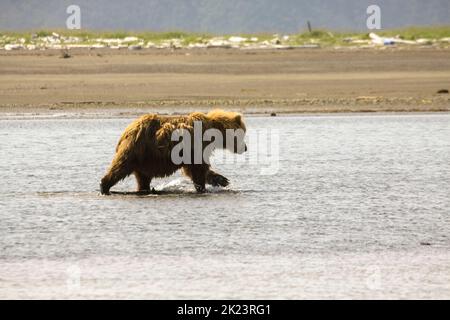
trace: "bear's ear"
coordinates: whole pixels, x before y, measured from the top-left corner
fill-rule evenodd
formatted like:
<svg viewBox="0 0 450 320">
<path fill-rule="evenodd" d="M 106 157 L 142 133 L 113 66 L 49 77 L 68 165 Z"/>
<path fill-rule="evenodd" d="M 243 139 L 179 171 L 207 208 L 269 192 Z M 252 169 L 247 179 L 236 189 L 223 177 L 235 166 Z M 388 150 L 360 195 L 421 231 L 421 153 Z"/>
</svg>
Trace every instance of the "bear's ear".
<svg viewBox="0 0 450 320">
<path fill-rule="evenodd" d="M 241 114 L 237 114 L 235 117 L 235 121 L 238 123 L 241 123 L 242 119 L 242 115 Z"/>
</svg>

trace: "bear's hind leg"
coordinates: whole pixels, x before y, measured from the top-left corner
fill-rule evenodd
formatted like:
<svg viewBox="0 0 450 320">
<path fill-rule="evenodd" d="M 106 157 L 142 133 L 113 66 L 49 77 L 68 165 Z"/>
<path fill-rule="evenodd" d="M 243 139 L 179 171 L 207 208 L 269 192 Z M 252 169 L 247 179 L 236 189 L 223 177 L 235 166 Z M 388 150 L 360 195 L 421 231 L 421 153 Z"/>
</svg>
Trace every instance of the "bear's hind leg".
<svg viewBox="0 0 450 320">
<path fill-rule="evenodd" d="M 105 176 L 101 179 L 100 190 L 101 194 L 106 195 L 110 195 L 110 188 L 120 181 L 124 179 L 128 176 L 133 172 L 133 164 L 130 158 L 128 153 L 118 152 L 115 156 L 109 169 Z"/>
<path fill-rule="evenodd" d="M 151 190 L 150 188 L 151 178 L 144 174 L 140 172 L 135 171 L 134 174 L 136 178 L 137 184 L 137 191 L 140 192 L 150 192 Z"/>
<path fill-rule="evenodd" d="M 112 187 L 119 182 L 119 181 L 124 179 L 132 173 L 128 171 L 123 169 L 118 169 L 120 170 L 110 170 L 101 180 L 100 186 L 100 190 L 101 194 L 105 195 L 109 195 L 110 193 L 110 188 Z"/>
</svg>

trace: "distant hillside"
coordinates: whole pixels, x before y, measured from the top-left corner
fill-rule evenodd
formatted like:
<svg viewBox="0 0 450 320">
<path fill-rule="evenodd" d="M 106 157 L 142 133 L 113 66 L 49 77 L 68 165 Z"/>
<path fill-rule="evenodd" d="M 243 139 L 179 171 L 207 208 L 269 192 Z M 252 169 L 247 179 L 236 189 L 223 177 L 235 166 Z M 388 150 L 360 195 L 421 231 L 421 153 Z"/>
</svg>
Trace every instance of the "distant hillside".
<svg viewBox="0 0 450 320">
<path fill-rule="evenodd" d="M 290 33 L 305 29 L 307 19 L 312 22 L 313 27 L 343 30 L 364 30 L 366 23 L 366 9 L 369 4 L 377 3 L 382 8 L 382 28 L 394 28 L 412 25 L 450 25 L 450 0 L 331 0 L 163 0 L 97 0 L 0 0 L 0 30 L 46 29 L 53 28 L 64 28 L 67 16 L 66 7 L 71 4 L 80 5 L 82 12 L 82 28 L 89 29 L 140 30 L 180 30 L 219 33 L 285 32 Z"/>
</svg>

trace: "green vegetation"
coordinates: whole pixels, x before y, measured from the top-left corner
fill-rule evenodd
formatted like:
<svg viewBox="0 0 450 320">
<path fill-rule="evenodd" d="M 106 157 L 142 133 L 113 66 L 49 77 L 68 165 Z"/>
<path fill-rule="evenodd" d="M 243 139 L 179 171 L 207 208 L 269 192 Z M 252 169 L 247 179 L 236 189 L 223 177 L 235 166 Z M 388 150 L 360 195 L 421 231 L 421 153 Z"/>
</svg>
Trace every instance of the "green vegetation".
<svg viewBox="0 0 450 320">
<path fill-rule="evenodd" d="M 365 34 L 337 33 L 325 30 L 315 30 L 311 32 L 304 32 L 300 34 L 294 35 L 292 37 L 291 44 L 302 45 L 300 44 L 319 43 L 322 45 L 344 45 L 344 39 L 348 38 L 359 39 L 365 38 L 368 36 Z"/>
<path fill-rule="evenodd" d="M 79 44 L 90 44 L 97 43 L 99 39 L 118 39 L 122 40 L 128 37 L 134 37 L 138 39 L 125 42 L 129 44 L 147 43 L 151 42 L 157 45 L 162 43 L 175 40 L 182 45 L 188 45 L 194 43 L 205 43 L 210 39 L 219 35 L 178 31 L 158 32 L 107 31 L 81 30 L 71 30 L 64 29 L 60 30 L 36 30 L 20 32 L 0 31 L 0 45 L 15 43 L 29 44 L 39 42 L 39 39 L 51 36 L 54 32 L 65 38 L 76 37 Z M 313 30 L 315 31 L 288 35 L 288 37 L 266 33 L 252 34 L 244 34 L 234 35 L 246 38 L 245 43 L 270 41 L 274 43 L 289 45 L 318 44 L 325 46 L 340 46 L 351 45 L 355 40 L 361 43 L 365 40 L 369 40 L 368 33 L 346 32 L 335 32 L 324 30 Z M 450 26 L 438 26 L 434 27 L 412 27 L 400 29 L 373 31 L 379 35 L 386 37 L 394 37 L 398 36 L 402 39 L 407 40 L 427 39 L 434 40 L 450 37 Z M 227 39 L 233 35 L 223 35 L 223 39 Z M 251 38 L 257 38 L 257 41 L 252 41 Z"/>
</svg>

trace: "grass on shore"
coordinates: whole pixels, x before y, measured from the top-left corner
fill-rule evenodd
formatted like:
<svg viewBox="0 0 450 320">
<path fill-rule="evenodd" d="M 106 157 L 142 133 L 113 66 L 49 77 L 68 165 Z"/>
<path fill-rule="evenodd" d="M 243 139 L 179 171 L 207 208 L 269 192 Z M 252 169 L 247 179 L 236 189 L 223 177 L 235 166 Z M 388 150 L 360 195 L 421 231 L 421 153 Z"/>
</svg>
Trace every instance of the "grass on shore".
<svg viewBox="0 0 450 320">
<path fill-rule="evenodd" d="M 349 42 L 345 39 L 362 40 L 369 40 L 369 32 L 364 33 L 350 32 L 333 32 L 325 30 L 316 30 L 311 32 L 305 32 L 292 36 L 296 44 L 311 42 L 317 42 L 323 45 L 345 45 Z M 413 27 L 376 31 L 378 30 L 371 31 L 383 37 L 399 37 L 404 40 L 411 40 L 424 39 L 437 40 L 450 37 L 450 26 L 436 26 L 434 27 Z"/>
<path fill-rule="evenodd" d="M 130 41 L 129 44 L 135 44 L 141 41 L 150 42 L 157 44 L 175 39 L 179 40 L 181 44 L 186 45 L 193 43 L 203 43 L 214 37 L 218 37 L 219 35 L 204 33 L 198 33 L 178 31 L 160 32 L 104 31 L 55 29 L 56 30 L 7 31 L 0 31 L 0 44 L 14 43 L 20 38 L 24 44 L 33 43 L 33 38 L 40 38 L 51 36 L 53 32 L 65 37 L 76 37 L 80 39 L 79 43 L 91 44 L 97 42 L 97 39 L 123 39 L 127 37 L 136 37 L 140 40 L 134 41 Z M 276 35 L 268 33 L 248 34 L 244 34 L 234 35 L 248 38 L 247 42 L 251 42 L 250 38 L 256 37 L 258 42 L 269 41 L 279 38 L 281 43 L 291 45 L 298 45 L 314 43 L 318 43 L 324 46 L 333 45 L 345 45 L 349 43 L 348 39 L 359 40 L 369 40 L 368 32 L 335 32 L 324 30 L 313 30 L 315 31 L 288 35 L 285 39 L 282 34 Z M 390 37 L 400 36 L 403 40 L 416 40 L 422 38 L 433 40 L 450 37 L 450 26 L 434 26 L 432 27 L 411 27 L 399 29 L 373 31 L 381 36 Z M 233 35 L 223 35 L 222 37 L 226 39 Z"/>
</svg>

